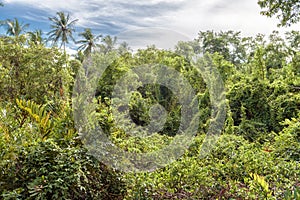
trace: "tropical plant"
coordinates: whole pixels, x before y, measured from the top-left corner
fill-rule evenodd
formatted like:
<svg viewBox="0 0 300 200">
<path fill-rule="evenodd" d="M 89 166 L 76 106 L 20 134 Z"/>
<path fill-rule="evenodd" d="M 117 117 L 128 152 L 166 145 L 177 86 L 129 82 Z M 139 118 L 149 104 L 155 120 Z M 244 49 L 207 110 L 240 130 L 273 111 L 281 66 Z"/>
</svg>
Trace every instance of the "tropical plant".
<svg viewBox="0 0 300 200">
<path fill-rule="evenodd" d="M 126 42 L 118 46 L 116 37 L 105 36 L 99 46 L 100 51 L 92 51 L 97 45 L 98 37 L 88 28 L 81 35 L 79 51 L 76 60 L 69 59 L 69 65 L 64 65 L 67 57 L 55 47 L 49 47 L 42 44 L 41 30 L 17 36 L 0 37 L 0 199 L 126 199 L 264 199 L 299 199 L 300 191 L 300 173 L 299 169 L 300 153 L 300 37 L 298 31 L 291 31 L 284 40 L 278 32 L 273 32 L 268 39 L 262 34 L 245 38 L 238 32 L 200 32 L 197 40 L 178 43 L 175 51 L 158 49 L 153 46 L 131 53 Z M 138 74 L 130 73 L 138 66 L 144 66 L 142 74 L 150 78 L 155 72 L 151 71 L 154 65 L 159 67 L 165 66 L 181 74 L 194 90 L 195 96 L 193 103 L 199 108 L 199 128 L 183 155 L 166 166 L 150 173 L 121 173 L 107 166 L 92 156 L 96 152 L 88 151 L 84 141 L 85 128 L 78 128 L 78 122 L 90 125 L 99 125 L 113 144 L 121 150 L 129 153 L 146 154 L 161 150 L 171 144 L 182 131 L 181 121 L 184 114 L 178 94 L 185 96 L 186 89 L 180 80 L 167 73 L 163 73 L 156 79 L 170 78 L 172 86 L 178 88 L 175 94 L 172 89 L 154 82 L 142 84 Z M 224 128 L 211 126 L 218 106 L 213 106 L 210 97 L 218 98 L 219 92 L 210 90 L 212 83 L 222 82 L 214 76 L 208 79 L 209 70 L 198 71 L 193 61 L 194 53 L 199 54 L 204 53 L 204 58 L 199 59 L 199 64 L 212 66 L 211 70 L 217 70 L 224 82 L 227 110 Z M 59 32 L 52 30 L 53 43 L 60 42 L 64 49 L 72 35 L 74 23 L 78 20 L 71 21 L 63 12 L 51 20 Z M 209 154 L 204 155 L 203 141 L 207 139 L 205 132 L 209 129 L 223 131 Z M 127 128 L 128 122 L 143 127 L 151 125 L 151 134 L 143 135 L 141 130 L 135 132 L 141 135 L 131 135 Z M 70 98 L 73 87 L 79 91 L 90 91 L 94 98 L 86 98 L 85 94 L 74 94 L 72 104 Z M 87 109 L 92 112 L 78 119 L 78 112 L 90 102 L 95 103 Z M 91 54 L 92 65 L 82 65 L 85 55 Z M 107 66 L 99 78 L 95 72 L 104 62 Z M 151 123 L 158 115 L 164 115 L 162 123 Z M 68 25 L 69 31 L 59 29 L 61 20 Z M 165 113 L 152 109 L 157 105 L 163 106 Z M 123 114 L 128 109 L 129 119 L 117 118 Z M 83 76 L 82 81 L 73 83 L 76 75 L 78 80 Z M 125 103 L 123 98 L 127 93 L 129 97 Z M 127 84 L 130 88 L 121 90 Z M 89 83 L 95 83 L 93 89 Z M 133 83 L 138 83 L 136 89 Z"/>
<path fill-rule="evenodd" d="M 18 19 L 16 18 L 15 18 L 12 20 L 8 19 L 4 21 L 1 22 L 1 25 L 6 27 L 7 32 L 6 33 L 7 35 L 12 36 L 19 37 L 25 30 L 25 29 L 29 27 L 29 24 L 20 23 Z"/>
<path fill-rule="evenodd" d="M 46 34 L 50 36 L 49 37 L 48 40 L 53 42 L 55 45 L 59 41 L 61 42 L 60 47 L 60 49 L 63 45 L 64 51 L 66 54 L 66 44 L 68 44 L 70 39 L 75 42 L 75 40 L 73 37 L 73 32 L 75 32 L 74 26 L 78 19 L 72 20 L 71 22 L 70 18 L 69 13 L 67 14 L 63 12 L 57 12 L 55 17 L 49 17 L 49 20 L 52 22 L 51 27 L 51 31 Z"/>
<path fill-rule="evenodd" d="M 18 151 L 18 157 L 12 162 L 7 165 L 0 163 L 0 168 L 2 172 L 0 176 L 1 180 L 0 186 L 1 192 L 1 199 L 56 199 L 60 200 L 67 199 L 81 200 L 88 199 L 101 199 L 105 200 L 114 199 L 121 200 L 125 193 L 124 184 L 119 174 L 99 162 L 87 153 L 85 149 L 78 146 L 74 146 L 71 140 L 66 147 L 60 145 L 55 141 L 51 140 L 47 140 L 43 142 L 39 142 L 34 145 L 26 146 Z"/>
<path fill-rule="evenodd" d="M 33 42 L 35 45 L 43 44 L 44 40 L 42 37 L 42 30 L 34 30 L 36 31 L 28 32 L 27 33 L 29 36 L 29 41 Z"/>
<path fill-rule="evenodd" d="M 123 42 L 119 45 L 118 50 L 119 55 L 123 55 L 125 53 L 131 52 L 132 50 L 128 43 L 124 41 L 125 42 Z"/>
<path fill-rule="evenodd" d="M 102 43 L 104 43 L 100 45 L 100 51 L 104 53 L 104 54 L 108 54 L 106 53 L 110 52 L 115 49 L 115 46 L 117 42 L 117 38 L 116 36 L 114 37 L 110 37 L 112 36 L 108 35 L 102 38 Z"/>
<path fill-rule="evenodd" d="M 6 101 L 13 101 L 17 98 L 31 99 L 38 103 L 45 103 L 49 100 L 53 100 L 60 97 L 65 89 L 67 93 L 67 89 L 62 85 L 68 85 L 69 79 L 69 68 L 63 68 L 64 58 L 57 48 L 49 48 L 42 45 L 36 45 L 26 46 L 26 41 L 23 36 L 16 38 L 0 38 L 0 78 L 0 91 L 1 95 L 0 99 Z"/>
<path fill-rule="evenodd" d="M 78 50 L 83 51 L 84 54 L 87 55 L 91 54 L 93 48 L 100 46 L 97 44 L 97 40 L 98 41 L 102 35 L 94 35 L 89 27 L 84 30 L 84 32 L 80 33 L 79 36 L 83 37 L 83 40 L 80 40 L 75 43 L 80 44 L 82 45 L 78 47 Z"/>
</svg>

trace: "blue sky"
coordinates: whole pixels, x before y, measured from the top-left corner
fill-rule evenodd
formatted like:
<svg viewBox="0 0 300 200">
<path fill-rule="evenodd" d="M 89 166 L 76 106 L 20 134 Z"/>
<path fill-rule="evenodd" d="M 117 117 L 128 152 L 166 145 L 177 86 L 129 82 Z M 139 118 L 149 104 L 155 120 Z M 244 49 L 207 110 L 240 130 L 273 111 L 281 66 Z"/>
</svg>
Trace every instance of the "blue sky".
<svg viewBox="0 0 300 200">
<path fill-rule="evenodd" d="M 50 24 L 48 17 L 54 16 L 57 11 L 65 11 L 70 13 L 72 19 L 80 19 L 76 25 L 77 33 L 76 31 L 75 36 L 85 28 L 90 27 L 95 33 L 105 35 L 109 34 L 118 36 L 120 39 L 124 38 L 131 44 L 142 46 L 149 42 L 157 45 L 157 43 L 169 43 L 164 45 L 170 45 L 177 40 L 191 39 L 196 38 L 199 31 L 212 30 L 232 30 L 241 31 L 244 36 L 253 36 L 259 33 L 268 34 L 277 29 L 276 25 L 278 21 L 274 18 L 268 18 L 259 14 L 260 10 L 256 0 L 63 0 L 59 1 L 51 0 L 2 0 L 6 6 L 0 8 L 0 20 L 11 19 L 15 17 L 24 22 L 30 24 L 29 30 L 42 29 L 45 33 L 49 31 Z M 280 31 L 283 32 L 288 29 L 281 28 Z M 150 27 L 156 27 L 154 30 Z M 3 28 L 0 33 L 4 32 Z"/>
</svg>

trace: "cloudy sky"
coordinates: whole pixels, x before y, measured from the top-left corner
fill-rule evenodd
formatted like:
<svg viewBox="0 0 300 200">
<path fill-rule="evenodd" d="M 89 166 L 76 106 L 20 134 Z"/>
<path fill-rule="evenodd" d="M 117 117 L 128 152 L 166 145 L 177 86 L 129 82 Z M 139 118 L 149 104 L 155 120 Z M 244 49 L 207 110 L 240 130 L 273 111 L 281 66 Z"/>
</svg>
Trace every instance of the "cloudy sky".
<svg viewBox="0 0 300 200">
<path fill-rule="evenodd" d="M 129 41 L 129 44 L 143 46 L 145 41 L 155 44 L 159 41 L 164 46 L 172 45 L 176 40 L 184 40 L 196 38 L 199 31 L 212 30 L 232 30 L 241 31 L 244 36 L 253 36 L 259 33 L 270 34 L 274 29 L 279 30 L 276 26 L 278 21 L 274 18 L 268 18 L 259 14 L 260 10 L 256 0 L 62 0 L 58 1 L 52 0 L 2 0 L 6 6 L 0 8 L 0 20 L 6 19 L 10 19 L 15 17 L 24 22 L 30 24 L 30 30 L 41 29 L 45 32 L 49 32 L 49 16 L 54 16 L 57 11 L 65 11 L 70 13 L 72 19 L 80 19 L 76 25 L 77 32 L 81 32 L 85 28 L 90 27 L 95 33 L 104 35 L 108 34 L 117 36 L 121 39 Z M 283 32 L 287 29 L 279 29 Z M 4 32 L 3 28 L 0 33 Z"/>
</svg>

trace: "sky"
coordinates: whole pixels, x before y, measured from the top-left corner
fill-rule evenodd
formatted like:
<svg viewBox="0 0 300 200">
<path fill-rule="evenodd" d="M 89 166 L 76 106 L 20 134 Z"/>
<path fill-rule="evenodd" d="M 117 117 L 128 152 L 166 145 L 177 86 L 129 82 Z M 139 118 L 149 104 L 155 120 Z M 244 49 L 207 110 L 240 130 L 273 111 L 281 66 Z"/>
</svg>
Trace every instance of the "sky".
<svg viewBox="0 0 300 200">
<path fill-rule="evenodd" d="M 55 16 L 56 12 L 61 11 L 70 13 L 71 19 L 80 19 L 76 24 L 76 31 L 75 36 L 82 32 L 84 28 L 91 28 L 93 32 L 97 34 L 117 36 L 120 42 L 127 41 L 130 46 L 139 47 L 145 47 L 152 44 L 164 48 L 175 46 L 178 40 L 191 40 L 197 37 L 198 31 L 215 30 L 213 31 L 230 30 L 241 31 L 243 36 L 254 36 L 259 33 L 268 35 L 275 29 L 285 33 L 286 28 L 277 28 L 278 19 L 274 18 L 270 18 L 260 15 L 261 10 L 257 3 L 257 0 L 62 0 L 58 1 L 54 0 L 2 0 L 5 6 L 0 8 L 0 20 L 11 19 L 16 17 L 22 22 L 31 24 L 28 30 L 40 29 L 46 33 L 49 31 L 50 25 L 49 17 Z M 0 33 L 4 33 L 3 27 L 0 31 Z"/>
</svg>

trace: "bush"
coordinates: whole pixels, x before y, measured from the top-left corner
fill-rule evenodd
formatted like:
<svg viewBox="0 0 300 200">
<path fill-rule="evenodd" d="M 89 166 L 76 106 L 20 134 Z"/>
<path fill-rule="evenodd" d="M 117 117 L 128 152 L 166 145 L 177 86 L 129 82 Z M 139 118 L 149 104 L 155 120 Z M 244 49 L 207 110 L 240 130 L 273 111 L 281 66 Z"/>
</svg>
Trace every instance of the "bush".
<svg viewBox="0 0 300 200">
<path fill-rule="evenodd" d="M 262 199 L 266 198 L 271 199 L 282 199 L 285 193 L 299 181 L 299 172 L 297 166 L 297 162 L 291 162 L 279 157 L 269 152 L 260 144 L 250 143 L 241 136 L 227 135 L 223 135 L 219 140 L 217 146 L 213 149 L 212 153 L 204 158 L 199 158 L 202 143 L 204 135 L 195 137 L 194 142 L 185 156 L 175 162 L 164 168 L 152 173 L 130 174 L 126 175 L 128 188 L 128 193 L 125 199 L 224 199 Z"/>
<path fill-rule="evenodd" d="M 263 134 L 265 134 L 272 130 L 272 122 L 270 110 L 270 105 L 268 104 L 269 88 L 268 84 L 266 82 L 256 79 L 244 78 L 238 82 L 232 85 L 227 93 L 227 97 L 229 101 L 229 104 L 233 119 L 235 128 L 235 133 L 243 136 L 250 141 L 254 141 L 259 138 Z"/>
<path fill-rule="evenodd" d="M 53 140 L 47 140 L 33 146 L 25 147 L 19 152 L 14 162 L 6 163 L 2 163 L 1 168 L 1 182 L 0 187 L 2 191 L 2 198 L 7 199 L 20 198 L 25 199 L 111 199 L 112 196 L 115 199 L 122 199 L 124 192 L 124 185 L 120 179 L 119 175 L 115 172 L 107 168 L 90 156 L 86 154 L 86 151 L 82 148 L 74 146 L 63 148 L 59 146 Z"/>
<path fill-rule="evenodd" d="M 108 168 L 91 156 L 87 154 L 87 152 L 80 142 L 76 139 L 78 135 L 72 126 L 73 124 L 68 111 L 68 106 L 64 109 L 60 109 L 58 113 L 52 113 L 47 111 L 45 106 L 38 105 L 31 101 L 18 101 L 17 106 L 9 104 L 4 105 L 0 113 L 0 193 L 1 199 L 111 199 L 112 197 L 116 199 L 122 199 L 125 193 L 125 185 L 121 178 L 120 173 Z"/>
</svg>

